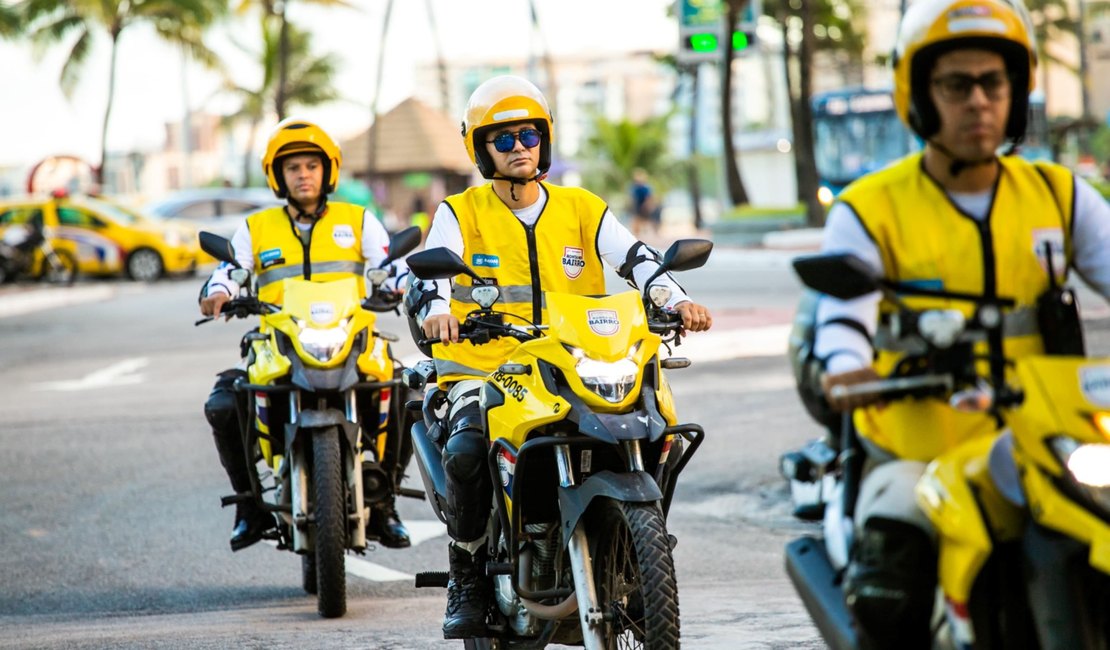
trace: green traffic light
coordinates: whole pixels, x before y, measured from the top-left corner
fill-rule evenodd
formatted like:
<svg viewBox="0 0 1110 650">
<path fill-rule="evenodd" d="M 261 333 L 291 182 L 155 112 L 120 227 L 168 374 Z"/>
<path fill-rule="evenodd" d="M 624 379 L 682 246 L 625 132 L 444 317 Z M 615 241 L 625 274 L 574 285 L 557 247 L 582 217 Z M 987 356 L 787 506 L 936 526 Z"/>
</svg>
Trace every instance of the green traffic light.
<svg viewBox="0 0 1110 650">
<path fill-rule="evenodd" d="M 715 34 L 707 33 L 702 33 L 698 34 L 693 34 L 689 36 L 689 41 L 690 49 L 695 52 L 712 52 L 716 50 L 718 46 L 718 38 Z"/>
<path fill-rule="evenodd" d="M 741 50 L 746 49 L 749 45 L 749 38 L 747 34 L 741 31 L 735 31 L 732 35 L 732 44 L 734 50 Z"/>
</svg>

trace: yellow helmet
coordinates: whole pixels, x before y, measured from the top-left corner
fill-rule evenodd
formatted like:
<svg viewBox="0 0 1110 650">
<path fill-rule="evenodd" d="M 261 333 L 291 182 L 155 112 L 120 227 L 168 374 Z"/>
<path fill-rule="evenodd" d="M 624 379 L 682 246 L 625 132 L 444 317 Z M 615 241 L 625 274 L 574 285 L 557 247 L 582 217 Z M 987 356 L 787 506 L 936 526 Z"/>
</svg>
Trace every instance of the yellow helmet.
<svg viewBox="0 0 1110 650">
<path fill-rule="evenodd" d="M 324 160 L 323 193 L 330 194 L 334 192 L 338 183 L 342 157 L 340 149 L 328 134 L 315 124 L 302 119 L 290 117 L 278 123 L 271 135 L 261 161 L 270 188 L 280 200 L 286 198 L 288 191 L 281 171 L 280 162 L 282 158 L 293 154 L 308 153 L 320 154 Z"/>
<path fill-rule="evenodd" d="M 483 132 L 491 128 L 521 122 L 532 122 L 542 134 L 537 175 L 544 175 L 551 166 L 551 145 L 553 138 L 553 120 L 545 98 L 534 84 L 517 76 L 503 75 L 489 79 L 477 87 L 469 98 L 462 123 L 462 133 L 468 155 L 478 168 L 483 177 L 489 179 L 494 177 L 495 168 L 483 142 L 477 142 Z"/>
<path fill-rule="evenodd" d="M 1028 95 L 1035 87 L 1036 49 L 1031 20 L 1021 0 L 918 0 L 910 5 L 903 17 L 893 57 L 894 77 L 894 102 L 900 118 L 922 138 L 927 139 L 940 130 L 939 116 L 930 96 L 930 74 L 937 58 L 944 53 L 957 49 L 982 49 L 996 52 L 1004 58 L 1014 89 L 1006 132 L 1006 137 L 1017 142 L 1024 136 L 1027 121 Z"/>
</svg>

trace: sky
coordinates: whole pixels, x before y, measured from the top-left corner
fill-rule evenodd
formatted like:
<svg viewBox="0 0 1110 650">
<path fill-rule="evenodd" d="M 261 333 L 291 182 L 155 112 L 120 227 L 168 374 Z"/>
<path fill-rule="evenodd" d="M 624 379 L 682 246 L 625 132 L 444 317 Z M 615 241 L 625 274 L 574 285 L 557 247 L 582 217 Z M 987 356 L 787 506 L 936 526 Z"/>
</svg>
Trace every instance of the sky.
<svg viewBox="0 0 1110 650">
<path fill-rule="evenodd" d="M 395 0 L 390 20 L 379 109 L 383 113 L 412 94 L 415 67 L 436 58 L 425 7 L 432 5 L 445 57 L 450 60 L 480 60 L 485 58 L 539 54 L 545 41 L 554 55 L 673 49 L 677 46 L 677 25 L 665 13 L 672 0 L 536 0 L 542 35 L 532 29 L 526 0 Z M 0 146 L 0 167 L 28 166 L 48 155 L 69 154 L 97 161 L 107 93 L 109 50 L 106 36 L 101 33 L 72 98 L 64 98 L 57 80 L 69 46 L 58 44 L 36 56 L 30 43 L 0 41 L 0 84 L 5 97 L 0 103 L 0 120 L 9 139 Z M 108 150 L 153 150 L 164 143 L 166 122 L 180 121 L 187 107 L 219 113 L 233 112 L 235 103 L 218 95 L 219 77 L 186 60 L 179 50 L 162 42 L 146 27 L 135 26 L 123 31 L 119 46 L 115 101 L 108 131 Z M 340 139 L 364 129 L 368 125 L 386 0 L 348 0 L 352 8 L 312 7 L 295 0 L 290 3 L 289 17 L 299 27 L 312 30 L 315 51 L 336 57 L 336 86 L 344 101 L 296 113 L 317 121 Z M 219 53 L 234 76 L 242 85 L 255 85 L 260 73 L 237 44 L 257 48 L 256 17 L 214 29 L 207 37 L 208 46 Z"/>
</svg>

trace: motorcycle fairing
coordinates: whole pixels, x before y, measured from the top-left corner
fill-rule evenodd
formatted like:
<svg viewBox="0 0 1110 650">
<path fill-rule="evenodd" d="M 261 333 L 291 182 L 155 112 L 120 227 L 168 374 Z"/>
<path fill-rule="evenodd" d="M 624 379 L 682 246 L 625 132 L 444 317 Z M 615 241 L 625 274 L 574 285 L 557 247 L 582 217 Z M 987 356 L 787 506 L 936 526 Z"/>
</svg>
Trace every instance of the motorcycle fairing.
<svg viewBox="0 0 1110 650">
<path fill-rule="evenodd" d="M 1075 494 L 1068 494 L 1072 479 L 1045 442 L 1049 436 L 1065 435 L 1083 443 L 1108 443 L 1107 436 L 1095 427 L 1091 414 L 1110 410 L 1110 406 L 1092 401 L 1090 391 L 1084 392 L 1083 379 L 1085 372 L 1110 372 L 1110 363 L 1078 357 L 1035 356 L 1018 359 L 1016 370 L 1025 395 L 1022 405 L 1008 420 L 1015 433 L 1015 456 L 1024 473 L 1024 486 L 1030 509 L 1038 523 L 1089 546 L 1089 562 L 1093 568 L 1110 575 L 1110 524 L 1107 513 L 1096 513 Z M 1031 440 L 1042 444 L 1029 444 Z"/>
</svg>

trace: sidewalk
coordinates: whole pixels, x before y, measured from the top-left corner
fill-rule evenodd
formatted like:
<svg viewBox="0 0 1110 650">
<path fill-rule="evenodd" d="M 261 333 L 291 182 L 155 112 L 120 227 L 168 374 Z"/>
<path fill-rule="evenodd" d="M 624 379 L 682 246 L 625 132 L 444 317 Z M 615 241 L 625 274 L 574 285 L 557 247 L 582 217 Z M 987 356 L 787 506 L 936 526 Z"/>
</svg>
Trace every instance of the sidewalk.
<svg viewBox="0 0 1110 650">
<path fill-rule="evenodd" d="M 653 247 L 664 250 L 677 239 L 690 238 L 699 238 L 712 240 L 716 246 L 732 248 L 758 248 L 779 250 L 816 251 L 820 248 L 822 233 L 821 228 L 806 228 L 790 225 L 784 229 L 784 220 L 745 220 L 747 221 L 726 224 L 716 223 L 697 231 L 690 222 L 664 222 L 658 233 L 642 235 L 643 241 Z"/>
</svg>

